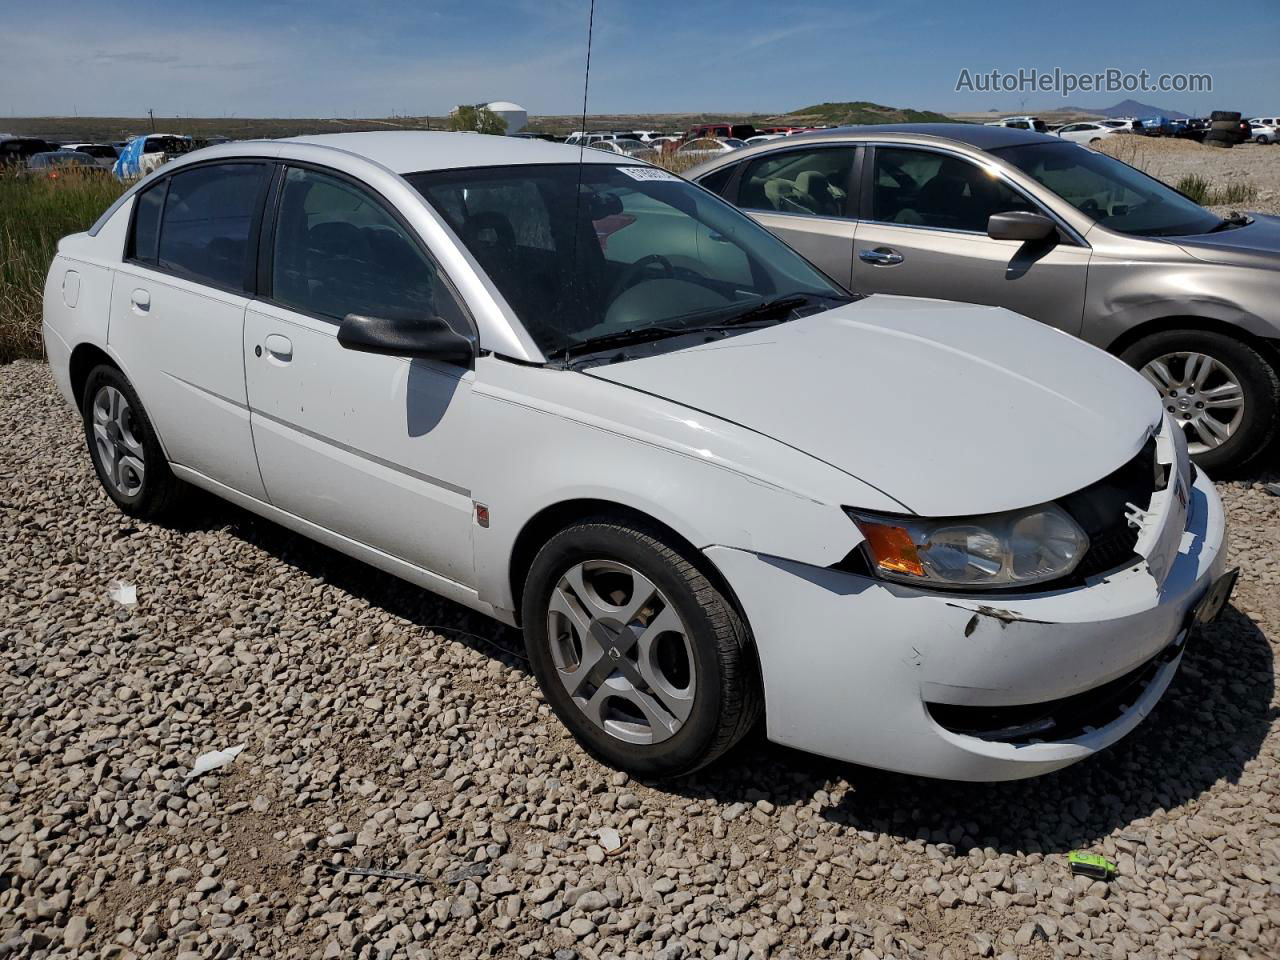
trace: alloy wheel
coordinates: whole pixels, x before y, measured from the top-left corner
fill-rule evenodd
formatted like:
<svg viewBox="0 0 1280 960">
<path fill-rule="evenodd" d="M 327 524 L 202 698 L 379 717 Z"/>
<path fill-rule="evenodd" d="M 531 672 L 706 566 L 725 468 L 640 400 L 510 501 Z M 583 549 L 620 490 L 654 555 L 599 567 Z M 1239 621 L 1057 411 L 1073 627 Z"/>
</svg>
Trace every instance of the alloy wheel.
<svg viewBox="0 0 1280 960">
<path fill-rule="evenodd" d="M 576 706 L 596 726 L 620 741 L 637 744 L 655 744 L 673 737 L 688 719 L 694 704 L 696 672 L 688 628 L 662 591 L 636 569 L 616 561 L 596 560 L 574 564 L 559 578 L 548 603 L 548 638 L 557 675 Z"/>
<path fill-rule="evenodd" d="M 104 385 L 95 394 L 92 406 L 93 430 L 97 455 L 102 471 L 117 493 L 124 497 L 135 497 L 140 493 L 145 477 L 145 455 L 143 445 L 136 432 L 132 408 L 123 393 L 114 386 Z"/>
<path fill-rule="evenodd" d="M 1141 372 L 1158 390 L 1166 410 L 1187 434 L 1189 452 L 1194 456 L 1219 447 L 1228 440 L 1240 426 L 1245 412 L 1245 400 L 1239 377 L 1223 362 L 1204 353 L 1184 351 L 1165 354 L 1152 360 L 1142 367 Z"/>
</svg>

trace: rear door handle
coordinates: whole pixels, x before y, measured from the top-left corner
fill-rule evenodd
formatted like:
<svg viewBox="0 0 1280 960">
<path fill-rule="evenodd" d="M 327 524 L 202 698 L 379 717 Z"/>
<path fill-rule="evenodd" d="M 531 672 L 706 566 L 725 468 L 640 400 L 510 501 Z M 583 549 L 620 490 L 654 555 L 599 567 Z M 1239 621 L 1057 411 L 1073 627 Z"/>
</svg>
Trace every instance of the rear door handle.
<svg viewBox="0 0 1280 960">
<path fill-rule="evenodd" d="M 143 313 L 148 312 L 151 301 L 149 291 L 142 288 L 135 288 L 131 294 L 131 301 L 133 308 L 136 312 Z"/>
<path fill-rule="evenodd" d="M 860 251 L 859 258 L 864 262 L 875 265 L 897 265 L 904 261 L 903 255 L 889 248 L 882 247 Z"/>
<path fill-rule="evenodd" d="M 283 362 L 291 362 L 293 351 L 293 345 L 287 337 L 277 334 L 269 334 L 264 341 L 264 346 L 273 359 Z"/>
</svg>

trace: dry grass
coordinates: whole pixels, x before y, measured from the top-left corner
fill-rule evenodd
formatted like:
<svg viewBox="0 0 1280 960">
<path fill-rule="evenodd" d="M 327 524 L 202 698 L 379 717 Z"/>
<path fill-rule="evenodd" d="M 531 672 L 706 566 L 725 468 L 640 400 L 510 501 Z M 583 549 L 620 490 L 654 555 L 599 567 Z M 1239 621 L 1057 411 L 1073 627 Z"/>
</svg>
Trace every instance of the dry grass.
<svg viewBox="0 0 1280 960">
<path fill-rule="evenodd" d="M 0 365 L 21 357 L 41 356 L 40 327 L 44 281 L 60 237 L 87 229 L 125 188 L 108 175 L 65 173 L 55 179 L 21 176 L 12 171 L 0 171 Z"/>
</svg>

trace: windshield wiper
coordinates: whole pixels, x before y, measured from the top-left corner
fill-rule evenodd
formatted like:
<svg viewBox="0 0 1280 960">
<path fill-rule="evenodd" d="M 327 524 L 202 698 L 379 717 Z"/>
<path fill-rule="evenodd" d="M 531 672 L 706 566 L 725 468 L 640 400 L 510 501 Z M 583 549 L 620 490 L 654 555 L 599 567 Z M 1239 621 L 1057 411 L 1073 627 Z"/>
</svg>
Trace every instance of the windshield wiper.
<svg viewBox="0 0 1280 960">
<path fill-rule="evenodd" d="M 815 293 L 788 295 L 763 301 L 741 313 L 712 325 L 701 327 L 700 329 L 716 330 L 784 317 L 791 312 L 806 305 L 813 299 L 826 299 L 841 303 L 852 302 L 852 298 Z"/>
<path fill-rule="evenodd" d="M 1254 221 L 1245 214 L 1237 212 L 1232 212 L 1227 217 L 1223 218 L 1219 224 L 1212 228 L 1209 232 L 1217 232 L 1228 229 L 1248 225 Z"/>
<path fill-rule="evenodd" d="M 699 332 L 698 328 L 688 328 L 657 325 L 629 328 L 588 338 L 569 345 L 550 355 L 555 358 L 565 358 L 586 352 L 592 352 L 612 347 L 638 344 L 673 336 Z"/>
</svg>

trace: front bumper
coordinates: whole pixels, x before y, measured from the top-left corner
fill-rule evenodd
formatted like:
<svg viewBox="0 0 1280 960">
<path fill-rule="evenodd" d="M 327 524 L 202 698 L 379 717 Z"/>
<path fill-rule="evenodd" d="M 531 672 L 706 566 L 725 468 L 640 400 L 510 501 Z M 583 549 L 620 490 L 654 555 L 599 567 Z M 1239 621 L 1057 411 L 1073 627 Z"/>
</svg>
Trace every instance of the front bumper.
<svg viewBox="0 0 1280 960">
<path fill-rule="evenodd" d="M 833 570 L 723 547 L 705 550 L 741 601 L 755 638 L 764 685 L 768 736 L 776 742 L 826 756 L 890 770 L 955 780 L 986 781 L 1014 779 L 1046 773 L 1090 756 L 1118 741 L 1146 717 L 1168 686 L 1179 665 L 1193 607 L 1224 570 L 1225 526 L 1222 505 L 1210 481 L 1202 473 L 1191 486 L 1185 524 L 1162 580 L 1144 562 L 1098 578 L 1083 587 L 1035 595 L 971 595 L 930 593 Z M 926 704 L 1002 708 L 1077 697 L 1129 674 L 1141 674 L 1144 682 L 1127 703 L 1117 700 L 1095 726 L 1085 723 L 1077 735 L 1048 742 L 999 740 L 950 730 L 935 719 Z"/>
</svg>

